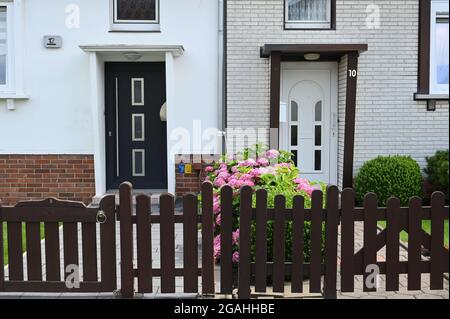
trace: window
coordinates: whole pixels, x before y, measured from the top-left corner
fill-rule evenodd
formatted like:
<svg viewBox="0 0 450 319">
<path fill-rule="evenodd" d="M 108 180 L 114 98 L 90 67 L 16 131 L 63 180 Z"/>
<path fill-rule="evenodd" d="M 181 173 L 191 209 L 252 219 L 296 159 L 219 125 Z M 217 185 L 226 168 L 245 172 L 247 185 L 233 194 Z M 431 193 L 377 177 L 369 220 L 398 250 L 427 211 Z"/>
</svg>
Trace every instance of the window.
<svg viewBox="0 0 450 319">
<path fill-rule="evenodd" d="M 449 0 L 425 0 L 419 2 L 419 52 L 418 75 L 418 86 L 417 91 L 414 95 L 414 100 L 428 100 L 427 109 L 431 111 L 435 110 L 436 100 L 448 100 L 449 90 Z"/>
<path fill-rule="evenodd" d="M 159 31 L 159 0 L 111 0 L 111 12 L 112 16 L 111 31 Z"/>
<path fill-rule="evenodd" d="M 7 42 L 8 38 L 7 15 L 7 6 L 0 6 L 0 85 L 6 85 L 7 67 L 7 58 L 8 56 L 7 51 L 8 47 Z"/>
<path fill-rule="evenodd" d="M 13 45 L 12 23 L 13 17 L 12 12 L 13 7 L 13 3 L 4 2 L 0 2 L 0 91 L 8 91 L 13 88 L 14 84 L 13 61 L 14 56 Z"/>
<path fill-rule="evenodd" d="M 449 12 L 448 1 L 432 1 L 431 10 L 430 48 L 430 94 L 449 94 Z"/>
<path fill-rule="evenodd" d="M 285 0 L 285 29 L 330 29 L 334 28 L 334 22 L 335 0 Z"/>
</svg>

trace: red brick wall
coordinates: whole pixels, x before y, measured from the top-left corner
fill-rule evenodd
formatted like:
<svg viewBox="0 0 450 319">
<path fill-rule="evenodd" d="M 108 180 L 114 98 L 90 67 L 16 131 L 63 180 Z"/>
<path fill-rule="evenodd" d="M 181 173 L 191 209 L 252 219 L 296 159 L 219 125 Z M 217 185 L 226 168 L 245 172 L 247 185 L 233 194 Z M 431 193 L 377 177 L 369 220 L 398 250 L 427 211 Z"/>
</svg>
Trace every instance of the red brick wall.
<svg viewBox="0 0 450 319">
<path fill-rule="evenodd" d="M 83 201 L 84 203 L 89 204 L 95 194 L 94 160 L 92 155 L 0 155 L 0 203 L 3 205 L 13 205 L 22 200 L 34 200 L 54 197 L 65 200 Z"/>
<path fill-rule="evenodd" d="M 201 158 L 195 158 L 194 155 L 179 155 L 184 156 L 183 163 L 188 164 L 192 164 L 192 174 L 182 174 L 178 172 L 178 166 L 179 160 L 176 160 L 175 170 L 176 172 L 176 196 L 180 197 L 190 193 L 199 193 L 201 189 L 201 184 L 206 176 L 204 170 L 205 167 L 212 164 L 205 163 Z M 215 155 L 214 157 L 216 161 L 219 159 L 220 155 Z"/>
</svg>

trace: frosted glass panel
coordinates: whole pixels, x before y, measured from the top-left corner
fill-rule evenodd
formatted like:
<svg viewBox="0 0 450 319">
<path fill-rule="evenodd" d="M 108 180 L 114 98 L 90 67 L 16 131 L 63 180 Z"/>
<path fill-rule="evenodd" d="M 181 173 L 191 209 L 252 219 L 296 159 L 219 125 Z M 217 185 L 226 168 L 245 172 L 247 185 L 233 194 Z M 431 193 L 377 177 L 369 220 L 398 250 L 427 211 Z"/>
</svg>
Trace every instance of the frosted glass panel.
<svg viewBox="0 0 450 319">
<path fill-rule="evenodd" d="M 298 105 L 295 101 L 291 101 L 291 121 L 298 121 Z"/>
<path fill-rule="evenodd" d="M 328 0 L 287 0 L 288 6 L 288 21 L 320 21 L 324 22 L 328 21 Z"/>
</svg>

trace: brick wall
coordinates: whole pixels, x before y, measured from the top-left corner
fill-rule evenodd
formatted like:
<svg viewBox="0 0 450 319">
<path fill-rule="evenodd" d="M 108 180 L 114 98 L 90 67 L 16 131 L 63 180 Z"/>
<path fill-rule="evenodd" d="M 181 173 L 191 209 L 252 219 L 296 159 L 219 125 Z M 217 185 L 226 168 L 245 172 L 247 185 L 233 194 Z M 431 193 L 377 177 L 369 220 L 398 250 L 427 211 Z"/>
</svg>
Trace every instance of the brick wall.
<svg viewBox="0 0 450 319">
<path fill-rule="evenodd" d="M 94 160 L 92 155 L 0 155 L 0 203 L 3 205 L 13 205 L 22 200 L 35 200 L 51 197 L 56 197 L 60 199 L 67 200 L 82 201 L 88 205 L 91 201 L 95 193 Z"/>
<path fill-rule="evenodd" d="M 175 168 L 176 176 L 176 191 L 175 189 L 176 196 L 181 197 L 187 194 L 192 193 L 199 193 L 201 190 L 201 186 L 202 182 L 206 176 L 204 169 L 205 167 L 210 166 L 213 161 L 219 161 L 220 155 L 209 155 L 207 160 L 200 155 L 194 155 L 191 154 L 187 155 L 180 155 L 176 158 L 175 162 L 176 162 Z M 189 174 L 183 173 L 179 173 L 178 166 L 181 162 L 192 165 L 192 172 Z"/>
<path fill-rule="evenodd" d="M 227 41 L 227 119 L 229 128 L 246 127 L 269 127 L 270 75 L 269 59 L 260 57 L 260 46 L 271 43 L 367 43 L 370 49 L 361 55 L 359 62 L 355 147 L 355 173 L 362 163 L 379 155 L 396 154 L 412 155 L 421 166 L 425 166 L 425 157 L 431 155 L 438 149 L 447 149 L 449 142 L 449 102 L 439 102 L 436 112 L 426 112 L 426 102 L 412 100 L 417 88 L 418 53 L 418 0 L 337 0 L 336 19 L 336 30 L 283 30 L 283 0 L 228 0 L 227 13 L 228 36 Z M 338 170 L 342 172 L 344 103 L 345 81 L 339 80 L 339 157 Z M 367 7 L 374 4 L 379 5 L 381 24 L 379 29 L 368 29 L 366 25 Z M 341 60 L 340 66 L 341 80 L 347 61 Z"/>
</svg>

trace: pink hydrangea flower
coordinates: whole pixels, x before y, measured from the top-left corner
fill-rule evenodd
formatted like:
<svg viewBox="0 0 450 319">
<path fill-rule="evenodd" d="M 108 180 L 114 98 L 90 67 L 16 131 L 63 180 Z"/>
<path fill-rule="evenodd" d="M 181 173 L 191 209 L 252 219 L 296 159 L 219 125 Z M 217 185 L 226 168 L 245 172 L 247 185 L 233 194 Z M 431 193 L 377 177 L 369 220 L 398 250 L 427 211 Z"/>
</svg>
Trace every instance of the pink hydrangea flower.
<svg viewBox="0 0 450 319">
<path fill-rule="evenodd" d="M 239 252 L 237 251 L 235 251 L 232 256 L 232 261 L 236 263 L 240 262 L 239 261 Z"/>
<path fill-rule="evenodd" d="M 238 243 L 240 232 L 238 228 L 237 230 L 232 233 L 232 242 L 235 246 Z"/>
<path fill-rule="evenodd" d="M 280 154 L 279 151 L 273 149 L 266 152 L 266 157 L 270 159 L 274 159 L 279 157 Z"/>
<path fill-rule="evenodd" d="M 221 214 L 219 214 L 221 213 L 217 214 L 216 220 L 216 224 L 220 226 L 221 224 Z"/>
<path fill-rule="evenodd" d="M 257 164 L 264 167 L 268 166 L 271 163 L 265 158 L 260 158 L 257 160 Z"/>
<path fill-rule="evenodd" d="M 223 171 L 219 173 L 217 177 L 217 178 L 221 179 L 226 180 L 229 178 L 230 174 L 226 171 Z"/>
<path fill-rule="evenodd" d="M 205 172 L 208 173 L 215 171 L 213 170 L 215 169 L 211 166 L 209 166 L 205 168 Z"/>
<path fill-rule="evenodd" d="M 220 258 L 221 254 L 221 239 L 220 235 L 217 235 L 214 239 L 213 245 L 214 255 L 215 259 Z"/>
<path fill-rule="evenodd" d="M 222 178 L 217 178 L 214 183 L 214 186 L 219 187 L 221 187 L 225 185 L 226 183 L 226 181 Z"/>
</svg>

